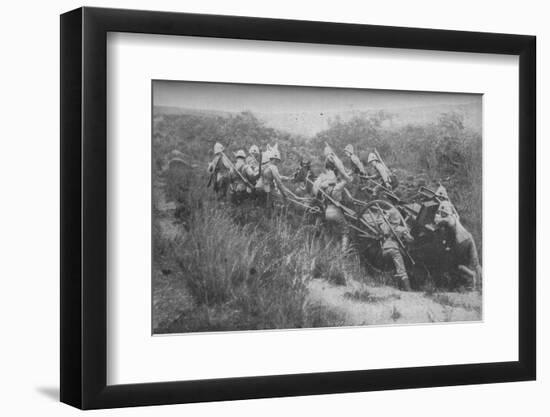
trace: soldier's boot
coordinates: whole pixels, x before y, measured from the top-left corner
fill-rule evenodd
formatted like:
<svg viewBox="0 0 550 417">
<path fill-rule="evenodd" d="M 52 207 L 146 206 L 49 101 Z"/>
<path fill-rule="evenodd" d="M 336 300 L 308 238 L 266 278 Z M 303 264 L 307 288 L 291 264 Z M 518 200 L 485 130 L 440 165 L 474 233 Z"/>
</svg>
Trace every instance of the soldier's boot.
<svg viewBox="0 0 550 417">
<path fill-rule="evenodd" d="M 404 277 L 402 280 L 402 285 L 403 291 L 407 291 L 408 292 L 412 291 L 410 284 L 410 281 L 408 277 Z"/>
<path fill-rule="evenodd" d="M 475 290 L 476 284 L 476 272 L 472 270 L 466 266 L 462 265 L 458 265 L 458 269 L 461 277 L 464 283 L 465 283 L 464 286 L 467 291 L 471 291 Z"/>
</svg>

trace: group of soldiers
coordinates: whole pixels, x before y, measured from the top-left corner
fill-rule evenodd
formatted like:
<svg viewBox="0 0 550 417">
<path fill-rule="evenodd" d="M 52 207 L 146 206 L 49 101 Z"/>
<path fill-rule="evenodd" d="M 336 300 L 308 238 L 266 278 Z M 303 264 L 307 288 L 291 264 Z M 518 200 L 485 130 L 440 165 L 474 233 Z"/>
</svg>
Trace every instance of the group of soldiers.
<svg viewBox="0 0 550 417">
<path fill-rule="evenodd" d="M 324 170 L 318 177 L 312 173 L 310 161 L 301 161 L 300 166 L 294 175 L 289 177 L 282 175 L 279 171 L 281 156 L 278 145 L 268 146 L 262 153 L 257 145 L 252 145 L 247 153 L 241 149 L 234 153 L 235 163 L 228 157 L 222 144 L 216 143 L 214 147 L 214 157 L 207 169 L 209 176 L 208 186 L 212 185 L 219 198 L 225 198 L 228 192 L 232 203 L 239 204 L 246 200 L 253 201 L 271 211 L 276 202 L 290 202 L 320 214 L 330 228 L 340 235 L 342 251 L 349 251 L 350 232 L 352 228 L 359 229 L 352 224 L 356 221 L 372 230 L 372 213 L 363 218 L 345 204 L 347 200 L 365 204 L 353 197 L 358 191 L 367 188 L 362 186 L 367 182 L 373 185 L 369 190 L 375 199 L 385 192 L 391 194 L 397 185 L 397 179 L 376 150 L 369 152 L 366 165 L 354 151 L 354 147 L 350 143 L 343 150 L 351 168 L 346 167 L 329 144 L 324 147 Z M 481 279 L 481 269 L 475 244 L 472 236 L 460 222 L 460 218 L 444 187 L 440 186 L 436 193 L 439 203 L 434 222 L 437 228 L 445 229 L 454 241 L 444 243 L 451 247 L 458 259 L 457 271 L 469 284 L 470 289 L 476 287 Z M 393 205 L 384 211 L 377 205 L 379 212 L 376 230 L 380 232 L 379 239 L 382 256 L 393 264 L 394 276 L 400 288 L 407 291 L 411 289 L 405 258 L 411 259 L 406 248 L 414 239 L 408 226 L 401 213 Z M 286 185 L 288 181 L 300 184 L 294 192 Z M 313 199 L 321 204 L 312 206 Z"/>
<path fill-rule="evenodd" d="M 214 158 L 207 167 L 210 177 L 208 185 L 212 184 L 216 193 L 223 199 L 229 191 L 232 202 L 241 203 L 245 198 L 262 191 L 266 194 L 263 199 L 267 200 L 275 194 L 285 197 L 288 191 L 282 181 L 290 179 L 279 173 L 278 166 L 281 160 L 281 156 L 277 145 L 273 147 L 268 145 L 266 151 L 261 153 L 257 145 L 251 145 L 247 156 L 244 150 L 238 150 L 235 154 L 235 164 L 226 155 L 222 144 L 216 143 L 214 147 Z"/>
<path fill-rule="evenodd" d="M 225 197 L 228 191 L 234 201 L 239 202 L 247 195 L 256 192 L 263 192 L 275 199 L 280 197 L 284 198 L 293 194 L 283 182 L 295 178 L 281 175 L 278 168 L 281 161 L 281 155 L 277 145 L 272 147 L 268 144 L 265 151 L 261 153 L 258 146 L 252 145 L 247 153 L 241 149 L 234 153 L 235 163 L 224 153 L 225 149 L 222 144 L 216 143 L 214 147 L 214 158 L 209 164 L 207 170 L 210 176 L 208 185 L 213 184 L 214 189 L 220 197 Z M 395 189 L 395 177 L 382 160 L 376 150 L 368 155 L 367 166 L 371 168 L 372 175 L 368 175 L 366 167 L 355 153 L 352 144 L 345 146 L 344 152 L 351 162 L 352 167 L 349 172 L 328 144 L 324 148 L 325 164 L 325 173 L 317 179 L 318 185 L 321 189 L 327 187 L 336 181 L 342 183 L 336 188 L 341 188 L 347 183 L 353 182 L 353 176 L 363 179 L 377 179 L 383 187 L 389 189 Z M 311 161 L 301 161 L 302 168 L 311 169 Z"/>
</svg>

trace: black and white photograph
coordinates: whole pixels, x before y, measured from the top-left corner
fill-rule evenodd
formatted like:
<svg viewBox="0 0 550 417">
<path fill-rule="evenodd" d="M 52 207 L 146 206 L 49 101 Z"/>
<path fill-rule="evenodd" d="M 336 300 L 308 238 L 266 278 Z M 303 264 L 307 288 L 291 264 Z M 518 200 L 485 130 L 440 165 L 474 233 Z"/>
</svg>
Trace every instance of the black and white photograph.
<svg viewBox="0 0 550 417">
<path fill-rule="evenodd" d="M 550 108 L 550 30 L 545 3 L 465 0 L 446 8 L 434 0 L 370 2 L 212 0 L 190 1 L 105 0 L 46 2 L 5 2 L 3 24 L 2 155 L 3 319 L 1 416 L 72 417 L 91 409 L 94 417 L 124 416 L 331 417 L 349 414 L 416 417 L 547 416 L 550 387 L 550 307 L 546 260 L 550 250 L 550 178 L 550 122 L 540 109 Z"/>
<path fill-rule="evenodd" d="M 483 317 L 482 240 L 482 94 L 307 87 L 152 80 L 152 310 L 153 334 L 408 324 L 481 321 Z"/>
</svg>

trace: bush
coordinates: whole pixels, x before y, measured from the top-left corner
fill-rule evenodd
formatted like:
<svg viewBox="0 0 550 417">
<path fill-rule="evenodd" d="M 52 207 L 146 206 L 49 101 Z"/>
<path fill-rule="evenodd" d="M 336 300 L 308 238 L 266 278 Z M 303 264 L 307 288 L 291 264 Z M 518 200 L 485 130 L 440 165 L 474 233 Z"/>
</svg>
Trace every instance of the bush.
<svg viewBox="0 0 550 417">
<path fill-rule="evenodd" d="M 195 329 L 225 330 L 250 329 L 295 328 L 310 326 L 322 326 L 321 317 L 327 317 L 334 323 L 334 313 L 326 312 L 320 314 L 318 306 L 309 306 L 307 298 L 308 292 L 307 284 L 318 267 L 312 260 L 325 259 L 326 263 L 321 268 L 321 274 L 327 277 L 337 275 L 346 276 L 350 261 L 331 245 L 325 245 L 316 239 L 309 228 L 292 228 L 282 215 L 269 220 L 264 231 L 251 223 L 242 227 L 234 221 L 230 214 L 213 204 L 205 204 L 193 214 L 188 231 L 184 232 L 173 252 L 181 274 L 201 313 L 199 322 L 195 324 Z M 196 321 L 198 317 L 195 313 L 192 319 Z M 208 319 L 210 326 L 203 321 Z"/>
</svg>

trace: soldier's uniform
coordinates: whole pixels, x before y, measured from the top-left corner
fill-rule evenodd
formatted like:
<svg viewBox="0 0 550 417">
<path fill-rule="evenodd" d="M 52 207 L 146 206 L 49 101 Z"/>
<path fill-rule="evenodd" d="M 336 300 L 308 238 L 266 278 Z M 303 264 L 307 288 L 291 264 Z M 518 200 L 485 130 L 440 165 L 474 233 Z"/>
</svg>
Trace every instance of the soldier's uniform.
<svg viewBox="0 0 550 417">
<path fill-rule="evenodd" d="M 243 172 L 246 167 L 245 158 L 244 152 L 239 151 L 235 154 L 236 158 L 236 161 L 230 172 L 231 183 L 231 187 L 232 191 L 239 193 L 244 193 L 247 189 L 246 177 L 244 177 L 244 172 Z"/>
<path fill-rule="evenodd" d="M 263 166 L 261 180 L 262 178 L 261 186 L 264 192 L 269 193 L 277 193 L 277 191 L 284 195 L 285 195 L 286 188 L 282 182 L 281 176 L 279 172 L 278 167 L 271 162 L 270 162 Z"/>
<path fill-rule="evenodd" d="M 358 156 L 354 153 L 354 149 L 352 145 L 348 144 L 344 149 L 344 153 L 349 159 L 351 163 L 351 171 L 349 171 L 352 181 L 348 184 L 347 188 L 351 193 L 351 194 L 361 198 L 364 196 L 362 187 L 364 178 L 367 177 L 367 171 L 363 163 Z"/>
<path fill-rule="evenodd" d="M 346 155 L 350 158 L 351 164 L 352 173 L 356 175 L 360 175 L 364 176 L 367 174 L 366 169 L 359 157 L 354 153 L 354 149 L 352 145 L 350 144 L 345 147 L 344 151 Z"/>
<path fill-rule="evenodd" d="M 259 166 L 258 160 L 252 155 L 248 155 L 246 158 L 245 163 L 250 167 L 254 169 L 258 170 Z"/>
<path fill-rule="evenodd" d="M 240 150 L 235 154 L 236 158 L 236 162 L 230 172 L 231 183 L 230 187 L 232 195 L 232 199 L 234 203 L 240 204 L 242 200 L 251 194 L 253 190 L 252 187 L 255 180 L 254 171 L 245 161 L 246 156 L 243 150 Z"/>
<path fill-rule="evenodd" d="M 282 198 L 284 199 L 288 193 L 287 187 L 283 184 L 282 177 L 279 172 L 276 162 L 281 160 L 280 153 L 277 146 L 271 147 L 268 145 L 267 151 L 263 154 L 263 158 L 268 159 L 268 162 L 262 162 L 262 169 L 261 176 L 256 184 L 256 190 L 261 196 L 266 207 L 270 212 L 273 207 L 275 201 Z"/>
<path fill-rule="evenodd" d="M 349 227 L 341 207 L 337 206 L 343 202 L 343 193 L 346 182 L 338 180 L 333 170 L 328 170 L 317 178 L 313 185 L 313 192 L 315 196 L 325 203 L 325 219 L 331 235 L 341 235 L 341 243 L 343 252 L 347 251 L 349 244 Z"/>
<path fill-rule="evenodd" d="M 257 158 L 260 154 L 258 147 L 256 145 L 252 145 L 249 150 L 249 154 L 246 158 L 245 162 L 251 169 L 256 171 L 256 176 L 259 169 L 259 162 Z"/>
<path fill-rule="evenodd" d="M 390 190 L 395 189 L 392 179 L 392 174 L 388 169 L 379 159 L 375 153 L 370 153 L 367 161 L 369 173 L 366 177 L 381 183 L 374 188 L 373 193 L 376 196 L 381 192 L 384 187 Z"/>
<path fill-rule="evenodd" d="M 396 234 L 403 244 L 413 241 L 413 239 L 407 228 L 400 223 L 400 217 L 394 208 L 388 213 L 388 219 L 389 225 L 385 222 L 382 223 L 380 227 L 383 233 L 382 248 L 382 253 L 383 257 L 391 260 L 395 269 L 394 277 L 395 277 L 399 285 L 403 290 L 407 291 L 411 290 L 409 278 L 406 269 L 401 247 L 396 237 Z"/>
<path fill-rule="evenodd" d="M 352 178 L 346 170 L 342 162 L 334 152 L 331 147 L 327 144 L 324 149 L 325 163 L 325 169 L 334 173 L 338 179 L 342 181 L 351 182 Z"/>
<path fill-rule="evenodd" d="M 311 190 L 310 186 L 312 181 L 311 162 L 308 160 L 300 160 L 300 166 L 296 170 L 291 178 L 293 182 L 298 183 L 296 191 L 299 195 L 304 195 L 308 193 L 308 189 Z"/>
<path fill-rule="evenodd" d="M 450 207 L 452 210 L 454 216 L 458 219 L 460 219 L 460 217 L 456 209 L 452 203 L 449 197 L 446 189 L 443 185 L 439 184 L 439 185 L 435 192 L 436 196 L 440 198 L 441 200 L 446 201 L 449 203 Z"/>
<path fill-rule="evenodd" d="M 231 162 L 228 159 L 223 152 L 225 148 L 220 143 L 216 143 L 214 147 L 215 158 L 208 164 L 207 172 L 212 176 L 214 190 L 219 197 L 225 197 L 230 181 Z"/>
<path fill-rule="evenodd" d="M 378 158 L 374 153 L 370 153 L 368 159 L 368 163 L 373 169 L 375 178 L 380 180 L 385 187 L 391 189 L 392 186 L 391 181 L 391 174 L 386 167 Z"/>
<path fill-rule="evenodd" d="M 454 239 L 450 247 L 453 264 L 456 269 L 454 271 L 466 285 L 467 289 L 474 289 L 480 286 L 482 275 L 482 271 L 475 242 L 471 233 L 466 230 L 455 213 L 454 206 L 448 201 L 443 201 L 440 205 L 439 210 L 436 216 L 435 223 L 440 227 L 444 227 L 451 231 L 451 234 Z"/>
<path fill-rule="evenodd" d="M 352 172 L 357 175 L 366 175 L 366 169 L 363 164 L 362 162 L 357 155 L 353 154 L 349 157 L 352 163 Z"/>
</svg>

